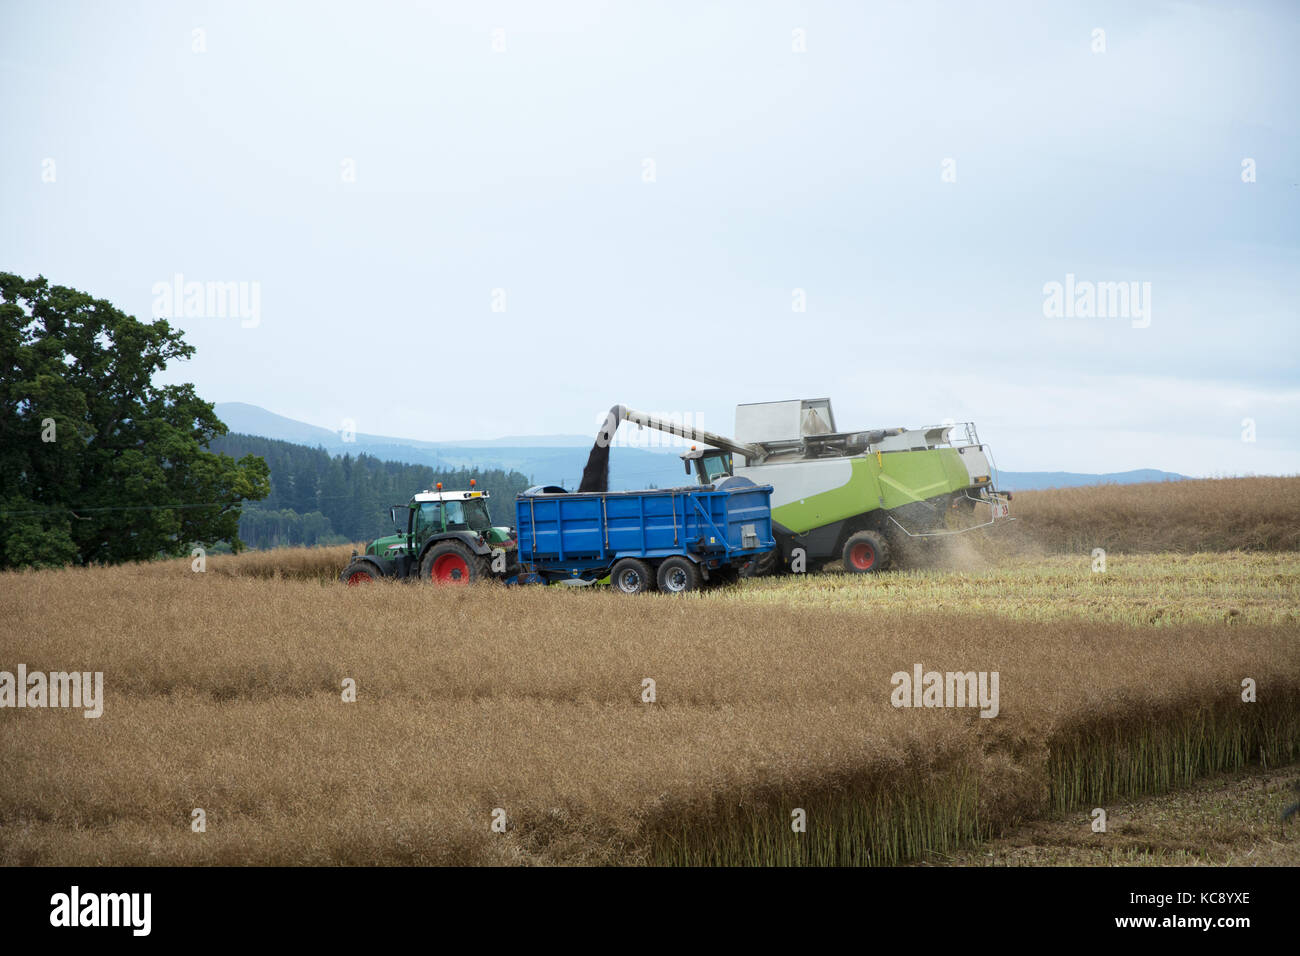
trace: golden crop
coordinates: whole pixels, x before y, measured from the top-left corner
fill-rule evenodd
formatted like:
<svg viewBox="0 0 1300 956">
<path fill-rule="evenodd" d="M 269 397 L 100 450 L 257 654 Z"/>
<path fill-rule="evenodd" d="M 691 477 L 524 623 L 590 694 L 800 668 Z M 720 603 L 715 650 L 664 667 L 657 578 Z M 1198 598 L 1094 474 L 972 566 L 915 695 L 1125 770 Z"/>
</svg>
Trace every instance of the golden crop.
<svg viewBox="0 0 1300 956">
<path fill-rule="evenodd" d="M 764 580 L 683 597 L 626 597 L 595 589 L 477 587 L 449 590 L 396 582 L 349 588 L 334 581 L 351 548 L 209 557 L 205 573 L 193 573 L 189 561 L 0 575 L 0 669 L 103 671 L 106 701 L 99 720 L 66 710 L 0 709 L 0 864 L 290 863 L 893 863 L 997 834 L 1020 822 L 1184 785 L 1199 775 L 1258 762 L 1279 766 L 1300 757 L 1300 645 L 1295 628 L 1300 556 L 1288 553 L 1124 554 L 1112 545 L 1105 574 L 1091 571 L 1090 548 L 1104 521 L 1090 512 L 1077 552 L 1033 559 L 961 554 L 935 569 L 870 576 L 826 575 Z M 891 675 L 919 664 L 932 671 L 998 671 L 1001 712 L 990 720 L 971 710 L 891 707 Z M 1022 515 L 1050 516 L 1051 492 Z M 193 809 L 206 812 L 206 833 L 190 829 Z M 1241 700 L 1245 678 L 1258 686 L 1254 704 Z M 806 833 L 790 828 L 796 810 L 806 814 Z M 346 680 L 355 681 L 356 703 L 341 699 Z M 505 811 L 506 832 L 491 829 L 496 810 Z"/>
</svg>

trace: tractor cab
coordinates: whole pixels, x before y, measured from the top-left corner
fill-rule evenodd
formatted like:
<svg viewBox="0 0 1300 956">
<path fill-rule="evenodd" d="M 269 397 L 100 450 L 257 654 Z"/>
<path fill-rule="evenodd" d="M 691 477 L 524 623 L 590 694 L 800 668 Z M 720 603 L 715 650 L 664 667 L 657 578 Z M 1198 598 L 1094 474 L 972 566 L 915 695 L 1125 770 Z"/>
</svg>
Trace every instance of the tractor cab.
<svg viewBox="0 0 1300 956">
<path fill-rule="evenodd" d="M 491 545 L 503 544 L 511 539 L 510 528 L 493 528 L 488 507 L 489 492 L 476 490 L 460 491 L 443 491 L 440 482 L 436 489 L 417 493 L 409 503 L 408 535 L 412 549 L 418 552 L 432 536 L 460 533 L 476 536 Z"/>
<path fill-rule="evenodd" d="M 466 497 L 467 493 L 418 494 L 410 505 L 409 532 L 414 540 L 423 541 L 428 535 L 450 531 L 467 531 L 481 533 L 489 531 L 492 527 L 485 496 L 475 492 L 475 497 Z"/>
<path fill-rule="evenodd" d="M 718 483 L 733 474 L 732 453 L 712 448 L 700 449 L 693 445 L 690 450 L 681 454 L 687 476 L 691 474 L 693 463 L 698 483 L 702 485 L 710 485 Z"/>
<path fill-rule="evenodd" d="M 460 532 L 480 538 L 490 546 L 509 546 L 513 539 L 508 527 L 493 527 L 488 508 L 489 493 L 485 491 L 443 491 L 440 482 L 436 488 L 418 493 L 406 504 L 391 506 L 389 513 L 396 532 L 376 539 L 366 549 L 367 554 L 379 557 L 394 558 L 409 555 L 419 555 L 430 538 Z"/>
</svg>

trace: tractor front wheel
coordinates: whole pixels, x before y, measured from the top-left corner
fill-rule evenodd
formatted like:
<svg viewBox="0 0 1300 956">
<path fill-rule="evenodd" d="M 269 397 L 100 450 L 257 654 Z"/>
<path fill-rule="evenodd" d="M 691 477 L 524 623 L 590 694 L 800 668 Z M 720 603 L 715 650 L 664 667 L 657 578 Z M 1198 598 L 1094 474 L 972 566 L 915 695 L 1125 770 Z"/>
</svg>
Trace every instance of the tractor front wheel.
<svg viewBox="0 0 1300 956">
<path fill-rule="evenodd" d="M 421 579 L 439 586 L 470 584 L 488 576 L 488 565 L 484 560 L 458 541 L 445 541 L 432 546 L 421 561 Z"/>
<path fill-rule="evenodd" d="M 382 575 L 373 564 L 367 561 L 351 561 L 340 575 L 340 581 L 350 586 L 369 583 L 379 580 Z"/>
<path fill-rule="evenodd" d="M 888 569 L 891 557 L 889 545 L 885 537 L 874 531 L 860 531 L 850 536 L 845 543 L 842 554 L 843 564 L 846 570 L 852 573 L 875 573 Z"/>
</svg>

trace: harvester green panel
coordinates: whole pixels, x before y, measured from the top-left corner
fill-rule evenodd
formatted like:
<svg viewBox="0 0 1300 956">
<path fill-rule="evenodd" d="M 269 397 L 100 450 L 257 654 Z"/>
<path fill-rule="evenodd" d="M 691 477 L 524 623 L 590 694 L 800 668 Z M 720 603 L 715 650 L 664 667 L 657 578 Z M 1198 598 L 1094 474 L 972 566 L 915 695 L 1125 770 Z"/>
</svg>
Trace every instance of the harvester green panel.
<svg viewBox="0 0 1300 956">
<path fill-rule="evenodd" d="M 966 489 L 970 486 L 970 478 L 958 451 L 952 447 L 926 450 L 886 452 L 879 457 L 871 455 L 849 459 L 851 470 L 848 482 L 773 508 L 773 518 L 792 531 L 799 533 L 879 509 L 894 509 L 907 504 Z M 845 459 L 819 459 L 802 463 L 813 470 Z M 759 474 L 750 474 L 757 480 L 761 480 Z M 761 465 L 753 471 L 761 472 Z"/>
</svg>

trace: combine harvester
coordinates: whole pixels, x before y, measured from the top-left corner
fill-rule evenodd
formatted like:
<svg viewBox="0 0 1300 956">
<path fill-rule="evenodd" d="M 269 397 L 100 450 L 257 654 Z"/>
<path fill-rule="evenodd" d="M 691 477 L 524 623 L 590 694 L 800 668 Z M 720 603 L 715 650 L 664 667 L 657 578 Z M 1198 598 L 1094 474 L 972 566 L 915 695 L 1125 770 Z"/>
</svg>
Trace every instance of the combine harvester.
<svg viewBox="0 0 1300 956">
<path fill-rule="evenodd" d="M 611 408 L 596 444 L 609 443 L 622 421 L 667 432 L 713 447 L 693 448 L 682 456 L 688 475 L 693 467 L 700 485 L 712 485 L 734 476 L 771 486 L 772 525 L 777 547 L 753 566 L 758 573 L 791 569 L 801 555 L 809 572 L 837 558 L 849 572 L 866 573 L 889 569 L 894 553 L 909 544 L 976 530 L 1009 519 L 1010 494 L 997 493 L 987 448 L 981 443 L 973 423 L 949 424 L 915 429 L 897 428 L 847 432 L 837 430 L 829 398 L 737 405 L 734 438 L 675 423 L 619 404 Z M 970 515 L 978 508 L 987 508 L 988 520 L 956 529 L 949 527 L 948 516 L 953 510 Z"/>
</svg>

